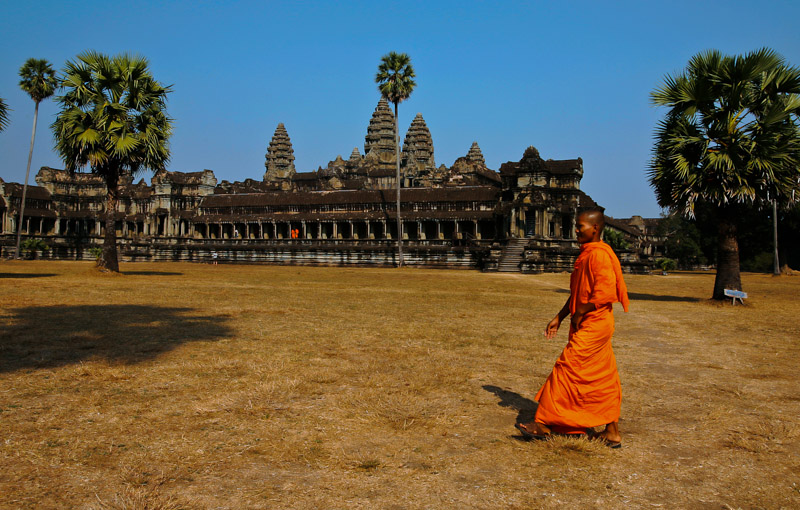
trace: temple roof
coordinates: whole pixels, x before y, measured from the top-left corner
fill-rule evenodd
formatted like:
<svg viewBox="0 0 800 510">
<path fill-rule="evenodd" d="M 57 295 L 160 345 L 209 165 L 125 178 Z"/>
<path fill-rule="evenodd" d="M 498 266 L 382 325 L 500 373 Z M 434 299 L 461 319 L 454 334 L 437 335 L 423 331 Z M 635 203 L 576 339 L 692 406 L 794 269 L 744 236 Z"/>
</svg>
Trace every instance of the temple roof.
<svg viewBox="0 0 800 510">
<path fill-rule="evenodd" d="M 638 236 L 642 235 L 642 231 L 640 229 L 633 225 L 628 224 L 626 221 L 618 219 L 613 218 L 609 216 L 605 215 L 604 219 L 607 225 L 615 229 L 629 234 L 633 236 Z"/>
<path fill-rule="evenodd" d="M 100 184 L 105 186 L 105 182 L 102 176 L 90 172 L 80 171 L 71 172 L 67 170 L 48 167 L 41 167 L 36 177 L 37 182 L 43 181 L 48 182 L 68 183 L 91 184 Z"/>
<path fill-rule="evenodd" d="M 153 176 L 152 183 L 154 184 L 158 182 L 168 182 L 181 185 L 197 185 L 208 184 L 213 185 L 217 183 L 211 170 L 204 170 L 197 172 L 182 172 L 174 171 L 160 172 Z M 210 183 L 209 179 L 214 181 Z"/>
<path fill-rule="evenodd" d="M 501 174 L 511 176 L 521 173 L 530 173 L 545 172 L 554 175 L 574 175 L 583 176 L 582 158 L 563 160 L 543 160 L 540 156 L 538 151 L 535 147 L 531 146 L 526 149 L 520 162 L 507 162 L 502 164 L 499 171 Z"/>
<path fill-rule="evenodd" d="M 205 214 L 193 217 L 191 221 L 196 224 L 232 221 L 243 222 L 266 221 L 307 221 L 311 222 L 322 221 L 368 221 L 395 220 L 397 211 L 391 207 L 384 211 L 342 211 L 320 212 L 293 212 L 285 211 L 242 214 Z M 491 219 L 494 214 L 494 210 L 453 210 L 451 211 L 402 211 L 401 216 L 404 221 L 443 220 L 472 220 Z"/>
<path fill-rule="evenodd" d="M 205 197 L 201 203 L 201 208 L 208 208 L 234 206 L 292 205 L 359 203 L 373 203 L 377 202 L 391 204 L 396 200 L 396 190 L 338 190 L 331 191 L 268 192 L 264 193 L 234 194 L 216 194 Z M 401 202 L 482 201 L 497 201 L 499 190 L 492 186 L 463 186 L 461 187 L 433 188 L 404 188 L 401 194 Z"/>
<path fill-rule="evenodd" d="M 579 200 L 578 207 L 579 210 L 583 210 L 598 207 L 598 204 L 587 194 L 581 190 L 574 190 L 578 195 Z"/>
<path fill-rule="evenodd" d="M 26 195 L 26 202 L 28 199 L 45 200 L 51 200 L 51 193 L 45 188 L 40 186 L 28 185 Z M 8 182 L 4 184 L 5 196 L 12 197 L 22 197 L 23 191 L 23 184 L 22 184 Z"/>
</svg>

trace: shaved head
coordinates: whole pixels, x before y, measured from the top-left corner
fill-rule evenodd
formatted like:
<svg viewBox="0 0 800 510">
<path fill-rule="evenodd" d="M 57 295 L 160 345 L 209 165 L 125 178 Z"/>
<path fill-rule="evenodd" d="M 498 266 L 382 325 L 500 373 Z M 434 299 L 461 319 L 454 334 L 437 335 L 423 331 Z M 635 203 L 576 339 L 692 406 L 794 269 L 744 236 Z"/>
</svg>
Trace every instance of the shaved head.
<svg viewBox="0 0 800 510">
<path fill-rule="evenodd" d="M 578 216 L 579 218 L 583 217 L 588 222 L 593 225 L 597 225 L 601 233 L 605 225 L 605 219 L 604 211 L 599 208 L 592 208 L 580 212 Z"/>
<path fill-rule="evenodd" d="M 603 210 L 599 208 L 592 208 L 580 212 L 577 218 L 576 227 L 576 239 L 582 244 L 589 242 L 596 242 L 601 240 L 601 234 L 605 225 L 605 218 Z"/>
</svg>

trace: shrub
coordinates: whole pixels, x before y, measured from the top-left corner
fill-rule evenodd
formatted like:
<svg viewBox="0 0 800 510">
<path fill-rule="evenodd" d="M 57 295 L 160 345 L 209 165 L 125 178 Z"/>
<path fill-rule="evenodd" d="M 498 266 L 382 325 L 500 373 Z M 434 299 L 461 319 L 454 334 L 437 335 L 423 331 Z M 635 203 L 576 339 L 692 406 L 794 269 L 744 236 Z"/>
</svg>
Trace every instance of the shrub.
<svg viewBox="0 0 800 510">
<path fill-rule="evenodd" d="M 655 264 L 665 272 L 673 270 L 677 268 L 677 264 L 676 260 L 669 258 L 660 258 L 655 260 Z"/>
<path fill-rule="evenodd" d="M 603 232 L 603 237 L 604 241 L 610 245 L 615 251 L 621 250 L 625 250 L 629 249 L 631 245 L 625 238 L 623 233 L 615 230 L 607 229 Z"/>
<path fill-rule="evenodd" d="M 29 258 L 35 258 L 38 251 L 42 255 L 51 249 L 42 239 L 37 239 L 31 238 L 27 239 L 21 243 L 21 249 L 24 254 Z"/>
</svg>

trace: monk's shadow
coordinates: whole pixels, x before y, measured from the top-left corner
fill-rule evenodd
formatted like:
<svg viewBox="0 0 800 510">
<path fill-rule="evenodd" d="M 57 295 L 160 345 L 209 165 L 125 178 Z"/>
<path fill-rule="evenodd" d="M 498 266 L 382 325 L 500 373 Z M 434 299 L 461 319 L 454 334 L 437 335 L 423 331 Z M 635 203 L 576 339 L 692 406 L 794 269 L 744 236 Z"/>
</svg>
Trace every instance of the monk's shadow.
<svg viewBox="0 0 800 510">
<path fill-rule="evenodd" d="M 192 309 L 142 305 L 108 305 L 60 306 L 32 306 L 0 311 L 0 374 L 17 370 L 53 368 L 99 359 L 115 363 L 131 364 L 153 359 L 185 343 L 201 341 L 213 341 L 234 335 L 226 316 L 205 316 Z"/>
<path fill-rule="evenodd" d="M 516 420 L 516 424 L 533 422 L 539 404 L 534 401 L 524 397 L 517 393 L 492 385 L 485 385 L 481 387 L 487 391 L 494 394 L 500 399 L 499 406 L 516 410 L 518 413 Z"/>
</svg>

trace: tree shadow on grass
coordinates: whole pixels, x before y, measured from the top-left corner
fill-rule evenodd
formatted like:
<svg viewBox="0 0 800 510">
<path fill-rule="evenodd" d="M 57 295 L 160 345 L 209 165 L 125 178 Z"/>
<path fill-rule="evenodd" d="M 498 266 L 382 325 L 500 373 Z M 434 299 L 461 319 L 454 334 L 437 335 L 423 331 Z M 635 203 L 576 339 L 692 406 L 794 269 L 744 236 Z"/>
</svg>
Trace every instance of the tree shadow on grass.
<svg viewBox="0 0 800 510">
<path fill-rule="evenodd" d="M 26 279 L 31 278 L 52 277 L 57 276 L 56 274 L 40 273 L 0 273 L 0 279 L 9 278 L 17 278 Z"/>
<path fill-rule="evenodd" d="M 539 404 L 534 401 L 524 397 L 517 393 L 491 385 L 483 385 L 483 389 L 494 394 L 500 399 L 499 406 L 513 409 L 519 412 L 515 423 L 527 423 L 533 421 Z"/>
<path fill-rule="evenodd" d="M 197 315 L 193 309 L 135 305 L 101 305 L 97 306 L 37 306 L 7 310 L 0 315 L 0 373 L 23 369 L 53 368 L 95 359 L 101 359 L 121 363 L 136 363 L 152 359 L 187 342 L 216 340 L 233 334 L 224 317 Z"/>
<path fill-rule="evenodd" d="M 633 301 L 638 300 L 667 302 L 699 302 L 704 300 L 704 299 L 692 297 L 665 295 L 660 295 L 644 293 L 629 292 L 628 295 L 629 299 Z M 559 289 L 550 289 L 554 292 L 564 294 L 570 294 L 570 290 L 557 288 Z"/>
<path fill-rule="evenodd" d="M 699 302 L 705 300 L 700 298 L 679 296 L 649 294 L 645 293 L 635 293 L 629 292 L 628 295 L 631 301 L 632 300 L 663 301 L 664 302 Z"/>
<path fill-rule="evenodd" d="M 180 276 L 184 273 L 176 272 L 154 271 L 121 271 L 121 274 L 128 276 Z"/>
</svg>

